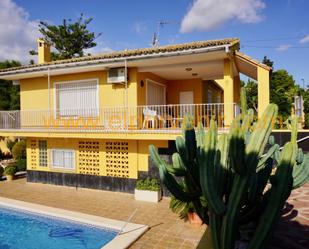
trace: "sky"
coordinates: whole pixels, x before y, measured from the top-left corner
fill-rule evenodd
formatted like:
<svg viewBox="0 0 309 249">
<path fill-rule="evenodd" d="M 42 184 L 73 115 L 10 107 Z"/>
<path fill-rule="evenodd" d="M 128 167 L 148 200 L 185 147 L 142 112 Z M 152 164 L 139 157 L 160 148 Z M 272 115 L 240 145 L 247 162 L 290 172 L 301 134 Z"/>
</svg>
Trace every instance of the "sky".
<svg viewBox="0 0 309 249">
<path fill-rule="evenodd" d="M 274 70 L 285 69 L 292 74 L 296 82 L 301 85 L 309 85 L 309 0 L 172 0 L 52 0 L 48 1 L 26 0 L 0 0 L 0 60 L 13 59 L 28 63 L 31 58 L 28 51 L 36 48 L 36 39 L 41 36 L 38 31 L 38 22 L 42 20 L 54 24 L 60 24 L 64 18 L 75 20 L 83 13 L 85 17 L 92 17 L 93 21 L 89 25 L 89 30 L 102 34 L 97 40 L 97 47 L 90 49 L 91 54 L 128 49 L 151 47 L 153 34 L 158 28 L 158 23 L 162 20 L 165 24 L 159 28 L 159 44 L 163 45 L 203 40 L 237 37 L 241 40 L 241 51 L 258 60 L 262 60 L 265 55 L 274 61 Z"/>
</svg>

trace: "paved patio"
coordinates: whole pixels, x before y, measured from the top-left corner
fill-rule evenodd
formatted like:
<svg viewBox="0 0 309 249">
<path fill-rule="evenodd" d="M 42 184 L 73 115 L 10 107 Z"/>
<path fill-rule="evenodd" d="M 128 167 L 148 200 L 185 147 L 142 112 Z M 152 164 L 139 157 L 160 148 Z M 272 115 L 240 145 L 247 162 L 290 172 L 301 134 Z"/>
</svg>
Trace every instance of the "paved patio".
<svg viewBox="0 0 309 249">
<path fill-rule="evenodd" d="M 205 248 L 207 241 L 203 235 L 206 227 L 204 226 L 200 229 L 194 229 L 188 224 L 179 219 L 177 215 L 173 214 L 168 208 L 169 200 L 164 198 L 160 203 L 156 204 L 135 201 L 134 196 L 130 194 L 118 193 L 96 190 L 82 189 L 50 185 L 27 183 L 25 179 L 19 179 L 12 182 L 0 181 L 0 196 L 34 203 L 75 211 L 121 220 L 127 220 L 134 210 L 138 207 L 138 211 L 131 221 L 136 223 L 149 225 L 150 230 L 143 235 L 140 239 L 131 246 L 131 248 L 158 248 L 162 249 L 169 248 Z M 299 190 L 295 191 L 289 200 L 289 204 L 285 211 L 284 218 L 282 219 L 269 248 L 305 249 L 309 242 L 309 184 Z"/>
</svg>

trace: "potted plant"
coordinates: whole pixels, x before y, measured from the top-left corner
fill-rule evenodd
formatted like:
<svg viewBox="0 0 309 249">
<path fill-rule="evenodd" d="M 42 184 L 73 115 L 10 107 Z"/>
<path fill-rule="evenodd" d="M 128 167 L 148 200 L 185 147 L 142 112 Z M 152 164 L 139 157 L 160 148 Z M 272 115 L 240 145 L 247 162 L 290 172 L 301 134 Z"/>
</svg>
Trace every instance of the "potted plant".
<svg viewBox="0 0 309 249">
<path fill-rule="evenodd" d="M 184 202 L 178 199 L 177 199 L 173 196 L 171 196 L 170 204 L 169 206 L 171 210 L 175 213 L 179 215 L 180 218 L 190 222 L 190 223 L 193 227 L 198 228 L 202 226 L 203 224 L 203 222 L 196 212 L 194 206 L 192 202 Z"/>
<path fill-rule="evenodd" d="M 141 179 L 137 181 L 135 189 L 135 200 L 145 201 L 150 202 L 159 202 L 161 199 L 162 198 L 161 189 L 159 182 L 157 179 L 145 178 L 147 179 Z"/>
<path fill-rule="evenodd" d="M 14 178 L 14 176 L 16 172 L 16 166 L 7 166 L 4 171 L 4 175 L 5 175 L 8 181 L 12 181 Z"/>
</svg>

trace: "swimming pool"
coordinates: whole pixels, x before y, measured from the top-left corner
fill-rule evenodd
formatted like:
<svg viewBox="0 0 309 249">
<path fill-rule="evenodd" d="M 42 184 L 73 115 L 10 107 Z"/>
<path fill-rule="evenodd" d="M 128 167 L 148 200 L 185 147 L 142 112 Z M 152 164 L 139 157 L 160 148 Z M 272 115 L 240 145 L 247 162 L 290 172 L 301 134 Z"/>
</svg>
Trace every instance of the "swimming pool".
<svg viewBox="0 0 309 249">
<path fill-rule="evenodd" d="M 0 206 L 0 248 L 3 249 L 54 249 L 58 248 L 65 249 L 100 249 L 114 238 L 117 234 L 116 230 L 100 228 L 84 224 L 58 219 L 51 217 L 34 214 L 27 212 L 23 212 L 12 209 L 5 208 Z"/>
<path fill-rule="evenodd" d="M 72 211 L 6 198 L 0 196 L 0 249 L 124 249 L 128 247 L 148 230 L 148 226 L 129 222 L 123 221 Z"/>
</svg>

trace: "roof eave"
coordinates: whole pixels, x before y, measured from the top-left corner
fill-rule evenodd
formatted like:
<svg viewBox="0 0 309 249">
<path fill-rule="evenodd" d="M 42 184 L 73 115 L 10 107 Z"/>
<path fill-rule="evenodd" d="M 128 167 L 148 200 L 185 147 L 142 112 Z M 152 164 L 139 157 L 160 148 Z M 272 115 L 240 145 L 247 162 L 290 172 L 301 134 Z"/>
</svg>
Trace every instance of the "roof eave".
<svg viewBox="0 0 309 249">
<path fill-rule="evenodd" d="M 28 74 L 32 74 L 38 72 L 43 72 L 48 70 L 52 71 L 53 70 L 66 69 L 80 67 L 87 67 L 101 64 L 100 65 L 104 66 L 104 64 L 119 64 L 119 62 L 149 59 L 154 58 L 161 58 L 182 55 L 186 55 L 212 52 L 217 51 L 224 51 L 225 53 L 229 53 L 231 47 L 235 46 L 235 43 L 228 44 L 222 45 L 200 48 L 196 48 L 192 49 L 175 51 L 141 55 L 129 56 L 120 57 L 116 58 L 104 59 L 96 59 L 84 61 L 64 63 L 62 64 L 44 65 L 37 67 L 23 68 L 4 72 L 0 73 L 0 79 L 10 80 L 21 79 L 24 75 Z"/>
</svg>

